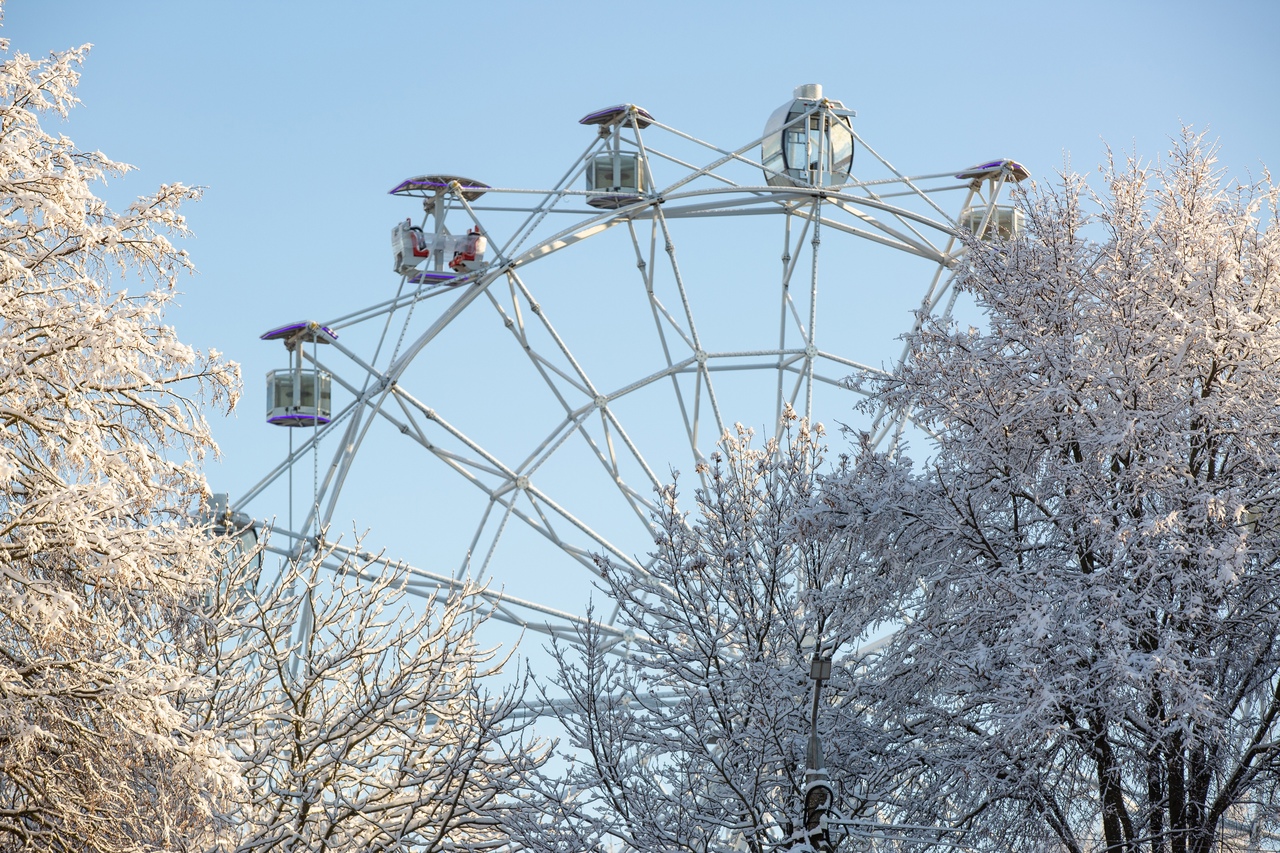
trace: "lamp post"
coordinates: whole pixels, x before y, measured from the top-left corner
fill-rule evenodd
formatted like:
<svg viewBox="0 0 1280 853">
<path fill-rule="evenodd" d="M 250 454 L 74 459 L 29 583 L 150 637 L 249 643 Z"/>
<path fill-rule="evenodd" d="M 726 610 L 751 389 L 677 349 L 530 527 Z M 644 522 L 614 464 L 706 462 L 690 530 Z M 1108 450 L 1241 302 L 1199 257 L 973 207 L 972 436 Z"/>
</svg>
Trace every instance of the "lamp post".
<svg viewBox="0 0 1280 853">
<path fill-rule="evenodd" d="M 810 717 L 810 732 L 807 747 L 802 822 L 787 841 L 787 849 L 800 853 L 831 853 L 836 849 L 827 826 L 835 803 L 835 789 L 827 774 L 821 741 L 818 734 L 818 716 L 822 684 L 831 677 L 835 644 L 827 647 L 807 636 L 801 646 L 805 648 L 812 646 L 809 676 L 813 683 Z"/>
</svg>

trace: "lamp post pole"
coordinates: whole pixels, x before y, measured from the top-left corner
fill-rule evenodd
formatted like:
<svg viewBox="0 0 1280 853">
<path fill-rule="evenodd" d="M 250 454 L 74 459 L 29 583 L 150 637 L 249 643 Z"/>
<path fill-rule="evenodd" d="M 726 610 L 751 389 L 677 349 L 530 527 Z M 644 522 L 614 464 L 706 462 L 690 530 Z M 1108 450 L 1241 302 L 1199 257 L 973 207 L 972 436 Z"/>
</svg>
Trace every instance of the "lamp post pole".
<svg viewBox="0 0 1280 853">
<path fill-rule="evenodd" d="M 831 677 L 834 645 L 826 649 L 821 642 L 816 642 L 811 656 L 809 677 L 813 682 L 809 736 L 806 753 L 803 818 L 801 826 L 793 832 L 787 848 L 795 853 L 832 853 L 835 848 L 828 829 L 828 819 L 835 803 L 835 791 L 826 770 L 821 741 L 818 734 L 818 715 L 822 684 Z"/>
</svg>

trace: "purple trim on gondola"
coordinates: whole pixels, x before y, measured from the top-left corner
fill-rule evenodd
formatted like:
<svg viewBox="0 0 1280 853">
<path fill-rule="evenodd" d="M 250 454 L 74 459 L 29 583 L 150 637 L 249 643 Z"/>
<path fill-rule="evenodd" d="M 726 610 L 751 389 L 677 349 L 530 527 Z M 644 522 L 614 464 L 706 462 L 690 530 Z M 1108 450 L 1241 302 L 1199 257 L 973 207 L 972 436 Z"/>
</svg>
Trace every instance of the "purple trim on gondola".
<svg viewBox="0 0 1280 853">
<path fill-rule="evenodd" d="M 999 159 L 975 166 L 958 173 L 955 177 L 961 180 L 979 179 L 997 174 L 1006 170 L 1015 182 L 1020 182 L 1030 176 L 1030 172 L 1018 162 L 1011 159 Z"/>
<path fill-rule="evenodd" d="M 296 322 L 267 332 L 261 335 L 260 339 L 265 341 L 286 339 L 309 329 L 311 325 L 309 322 Z M 312 334 L 305 338 L 309 341 L 317 341 L 321 343 L 328 343 L 325 337 L 334 340 L 338 338 L 338 334 L 327 327 L 316 327 Z"/>
<path fill-rule="evenodd" d="M 460 276 L 455 274 L 431 271 L 417 272 L 408 279 L 409 283 L 416 284 L 442 284 L 449 285 L 456 284 Z"/>
<path fill-rule="evenodd" d="M 420 175 L 405 180 L 392 189 L 388 194 L 399 195 L 412 195 L 416 196 L 433 195 L 438 191 L 447 190 L 453 182 L 457 182 L 464 190 L 463 197 L 469 201 L 477 198 L 490 188 L 487 184 L 471 179 L 457 176 L 443 175 Z"/>
<path fill-rule="evenodd" d="M 306 414 L 290 414 L 271 417 L 267 419 L 270 424 L 290 427 L 326 425 L 331 422 L 331 418 L 326 416 Z"/>
<path fill-rule="evenodd" d="M 612 123 L 621 115 L 634 107 L 636 124 L 641 130 L 654 122 L 652 115 L 642 108 L 631 104 L 623 104 L 613 106 L 591 113 L 579 120 L 580 125 L 607 125 Z"/>
</svg>

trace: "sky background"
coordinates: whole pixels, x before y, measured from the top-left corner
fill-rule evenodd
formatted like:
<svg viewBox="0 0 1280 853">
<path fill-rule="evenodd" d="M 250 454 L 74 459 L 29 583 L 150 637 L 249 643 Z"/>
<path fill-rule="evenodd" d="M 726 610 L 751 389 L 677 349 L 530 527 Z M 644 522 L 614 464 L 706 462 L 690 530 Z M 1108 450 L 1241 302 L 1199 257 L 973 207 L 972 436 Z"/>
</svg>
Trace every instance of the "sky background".
<svg viewBox="0 0 1280 853">
<path fill-rule="evenodd" d="M 333 318 L 395 293 L 386 236 L 395 222 L 420 211 L 386 192 L 406 176 L 447 171 L 504 187 L 549 187 L 593 138 L 576 120 L 610 103 L 635 102 L 675 128 L 734 147 L 758 136 L 766 118 L 801 83 L 818 82 L 857 113 L 858 131 L 907 174 L 957 169 L 996 157 L 1015 157 L 1043 182 L 1065 166 L 1093 173 L 1107 151 L 1157 158 L 1186 123 L 1220 141 L 1219 161 L 1231 178 L 1251 181 L 1279 162 L 1280 1 L 988 3 L 754 2 L 521 3 L 143 2 L 136 0 L 9 0 L 2 29 L 14 50 L 35 55 L 93 42 L 79 90 L 82 106 L 49 128 L 139 169 L 100 191 L 116 207 L 164 182 L 204 186 L 205 199 L 186 210 L 195 238 L 185 242 L 198 268 L 170 319 L 188 343 L 220 350 L 243 365 L 247 393 L 237 414 L 212 424 L 225 456 L 207 469 L 213 490 L 241 493 L 286 454 L 288 436 L 263 422 L 262 375 L 286 364 L 280 345 L 258 342 L 260 333 L 291 320 Z M 457 531 L 475 527 L 475 495 L 443 469 L 415 461 L 421 451 L 381 438 L 363 450 L 340 512 L 416 563 L 451 570 L 458 564 Z M 603 243 L 554 268 L 555 276 L 534 285 L 554 289 L 599 370 L 628 363 L 632 318 L 619 307 L 571 298 L 597 286 L 601 268 L 635 266 L 624 250 Z M 492 442 L 522 429 L 522 389 L 499 387 L 511 354 L 461 332 L 428 355 L 447 368 L 454 395 L 492 430 Z M 879 364 L 897 350 L 892 338 L 909 324 L 908 305 L 891 301 L 899 272 L 872 259 L 848 272 L 857 298 L 884 334 L 858 341 L 860 359 Z M 516 558 L 494 574 L 516 594 L 577 610 L 585 594 L 564 596 L 563 584 L 587 589 L 585 576 L 559 576 L 517 539 Z M 745 229 L 718 235 L 722 252 L 747 251 L 752 235 Z M 727 315 L 753 310 L 729 289 L 714 297 Z M 285 517 L 277 492 L 274 505 L 251 508 L 255 515 Z M 574 501 L 572 466 L 557 486 Z M 311 462 L 298 475 L 302 492 L 314 477 Z M 848 417 L 840 408 L 820 415 L 829 423 Z M 632 530 L 625 547 L 644 550 Z"/>
</svg>

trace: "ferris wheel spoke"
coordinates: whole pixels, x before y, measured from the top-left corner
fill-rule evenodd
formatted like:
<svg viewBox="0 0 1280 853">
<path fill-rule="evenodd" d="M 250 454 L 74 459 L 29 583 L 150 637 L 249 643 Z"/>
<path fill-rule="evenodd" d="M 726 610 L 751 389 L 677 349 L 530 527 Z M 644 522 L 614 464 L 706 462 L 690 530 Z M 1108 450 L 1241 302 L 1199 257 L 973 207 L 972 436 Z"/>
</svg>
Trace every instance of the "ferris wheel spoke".
<svg viewBox="0 0 1280 853">
<path fill-rule="evenodd" d="M 656 260 L 658 228 L 657 220 L 652 220 L 648 247 L 649 255 L 647 263 L 633 223 L 628 220 L 628 227 L 649 306 L 660 345 L 664 362 L 670 374 L 672 387 L 683 427 L 693 445 L 693 427 L 683 391 L 680 385 L 663 321 L 665 320 L 691 350 L 695 348 L 691 339 L 682 329 L 655 293 L 654 275 L 657 268 Z M 656 483 L 657 478 L 643 459 L 642 464 L 651 481 Z M 639 450 L 633 447 L 633 455 L 640 459 Z M 624 389 L 613 396 L 620 396 L 628 391 Z"/>
<path fill-rule="evenodd" d="M 424 417 L 440 426 L 445 432 L 477 454 L 496 470 L 504 477 L 513 480 L 517 477 L 516 473 L 441 416 L 437 411 L 418 400 L 406 389 L 400 386 L 393 386 L 392 392 L 404 399 L 407 404 L 421 412 Z"/>
<path fill-rule="evenodd" d="M 787 348 L 788 308 L 794 313 L 794 307 L 791 303 L 790 290 L 790 278 L 794 267 L 792 260 L 798 253 L 792 251 L 791 238 L 794 220 L 792 216 L 787 215 L 784 219 L 781 261 L 782 265 L 780 287 L 778 346 L 779 352 L 776 365 L 775 398 L 774 414 L 775 434 L 781 427 L 784 410 L 784 352 Z M 808 228 L 807 220 L 803 227 Z"/>
<path fill-rule="evenodd" d="M 609 432 L 609 424 L 613 422 L 614 428 L 634 459 L 650 479 L 655 488 L 660 485 L 640 452 L 606 403 L 594 403 L 577 411 L 571 420 L 564 423 L 580 434 L 611 480 L 619 489 L 623 497 L 643 522 L 647 511 L 652 511 L 653 505 L 644 500 L 637 492 L 625 483 Z M 535 455 L 541 454 L 535 461 L 532 457 L 516 469 L 526 474 L 531 474 L 544 464 L 568 437 L 570 432 L 566 430 L 555 444 L 548 446 L 548 440 L 542 443 L 545 450 L 535 451 Z M 601 413 L 603 439 L 606 443 L 607 451 L 601 449 L 600 445 L 585 427 L 585 422 L 593 407 Z"/>
<path fill-rule="evenodd" d="M 787 371 L 794 374 L 796 379 L 788 399 L 788 404 L 795 410 L 801 388 L 803 387 L 806 374 L 803 369 L 798 369 L 792 368 Z"/>
<path fill-rule="evenodd" d="M 807 235 L 809 222 L 806 221 L 805 227 L 797 241 L 795 252 L 791 256 L 786 270 L 782 288 L 785 308 L 789 310 L 794 322 L 796 331 L 801 339 L 807 344 L 810 340 L 810 328 L 801 317 L 793 296 L 792 287 L 792 280 L 800 255 L 800 245 Z"/>
<path fill-rule="evenodd" d="M 641 566 L 630 556 L 543 492 L 531 484 L 525 490 L 537 510 L 539 515 L 546 523 L 546 535 L 550 536 L 557 544 L 567 545 L 558 535 L 554 535 L 548 518 L 542 510 L 542 506 L 546 507 L 609 553 L 615 558 L 634 570 L 641 570 Z M 592 563 L 591 569 L 594 574 L 600 574 L 591 560 L 583 560 Z M 577 548 L 578 555 L 585 555 L 589 553 Z"/>
<path fill-rule="evenodd" d="M 600 407 L 599 412 L 603 442 L 607 451 L 608 469 L 617 483 L 621 483 L 621 477 L 617 453 L 609 426 L 608 416 L 603 407 Z"/>
<path fill-rule="evenodd" d="M 486 503 L 474 533 L 465 551 L 461 562 L 455 573 L 455 579 L 462 580 L 470 570 L 472 556 L 477 549 L 494 507 L 498 502 L 494 496 L 490 494 L 490 498 Z"/>
<path fill-rule="evenodd" d="M 648 169 L 647 159 L 651 154 L 681 167 L 696 175 L 707 177 L 733 187 L 738 187 L 739 183 L 727 177 L 718 174 L 713 170 L 718 167 L 715 164 L 702 168 L 673 155 L 650 148 L 646 149 L 642 136 L 637 131 L 637 145 L 644 154 Z M 657 122 L 660 128 L 678 137 L 694 143 L 702 147 L 728 156 L 731 160 L 736 158 L 745 162 L 752 163 L 749 159 L 737 156 L 742 152 L 730 152 Z M 748 150 L 750 146 L 742 150 Z"/>
<path fill-rule="evenodd" d="M 817 356 L 827 360 L 846 369 L 879 377 L 887 378 L 893 375 L 888 371 L 875 367 L 825 351 L 819 349 Z"/>
<path fill-rule="evenodd" d="M 438 297 L 450 292 L 448 288 L 438 287 L 427 289 L 421 288 L 407 293 L 400 293 L 396 296 L 352 312 L 325 320 L 322 325 L 332 328 L 348 328 L 385 315 L 392 315 L 396 311 L 411 304 L 430 298 Z"/>
<path fill-rule="evenodd" d="M 436 457 L 447 464 L 456 471 L 470 479 L 489 494 L 493 494 L 493 490 L 484 484 L 477 474 L 483 474 L 500 480 L 504 483 L 510 482 L 504 472 L 473 458 L 447 450 L 428 440 L 424 440 L 421 445 Z"/>
<path fill-rule="evenodd" d="M 615 429 L 637 462 L 650 478 L 655 489 L 660 486 L 645 460 L 607 406 L 598 406 L 602 419 L 602 425 L 609 452 L 603 451 L 595 439 L 582 425 L 591 409 L 586 407 L 572 425 L 573 430 L 580 433 L 626 502 L 643 523 L 647 523 L 647 513 L 654 510 L 654 505 L 643 498 L 631 487 L 625 483 L 614 452 L 608 430 L 608 425 L 612 419 Z M 528 461 L 517 469 L 527 476 L 532 474 L 547 461 L 571 433 L 567 429 L 555 444 L 547 447 L 536 461 Z"/>
<path fill-rule="evenodd" d="M 483 581 L 502 535 L 515 507 L 515 498 L 505 504 L 505 509 L 499 521 L 498 526 L 491 539 L 483 561 L 475 576 L 477 582 Z M 490 504 L 499 499 L 495 497 L 490 500 Z M 470 553 L 466 562 L 470 563 Z M 477 530 L 477 539 L 481 531 Z M 487 511 L 484 518 L 488 518 Z"/>
<path fill-rule="evenodd" d="M 852 204 L 837 198 L 832 200 L 836 206 L 853 216 L 884 231 L 926 256 L 931 252 L 936 255 L 938 250 L 919 228 L 927 224 L 931 229 L 936 230 L 936 223 L 921 219 L 916 215 L 906 216 L 901 213 L 901 208 L 896 205 L 889 206 L 884 197 L 869 186 L 863 188 L 868 200 L 882 206 L 881 209 L 892 214 L 894 220 L 914 236 L 910 238 L 854 208 Z M 938 214 L 947 217 L 945 211 L 923 190 L 910 178 L 902 176 L 888 164 L 884 164 L 899 176 L 901 184 L 907 187 L 908 192 L 923 200 Z"/>
<path fill-rule="evenodd" d="M 515 596 L 500 590 L 494 590 L 471 581 L 434 572 L 344 545 L 340 542 L 327 541 L 324 547 L 331 553 L 319 563 L 323 569 L 335 574 L 345 574 L 372 581 L 378 579 L 381 573 L 370 570 L 372 566 L 405 565 L 409 576 L 405 591 L 417 596 L 429 598 L 442 591 L 452 595 L 470 596 L 485 601 L 494 610 L 493 616 L 501 621 L 549 635 L 562 636 L 574 642 L 573 631 L 565 632 L 544 617 L 551 617 L 558 623 L 576 628 L 593 628 L 608 636 L 622 639 L 625 632 L 610 624 Z M 365 568 L 352 570 L 350 559 L 365 563 Z M 287 556 L 286 550 L 267 544 L 266 549 Z"/>
<path fill-rule="evenodd" d="M 508 515 L 521 521 L 529 528 L 546 539 L 569 557 L 595 575 L 599 575 L 594 553 L 562 537 L 540 505 L 540 501 L 603 550 L 633 566 L 635 561 L 626 559 L 623 551 L 529 485 L 522 488 L 507 489 L 500 493 L 495 492 L 490 495 L 493 504 L 504 507 L 504 518 Z M 485 524 L 483 522 L 473 539 L 472 549 L 469 553 L 474 554 L 476 547 L 483 538 Z M 497 545 L 504 530 L 500 529 L 490 536 L 490 550 Z M 522 510 L 518 502 L 522 494 L 533 512 Z M 486 509 L 485 522 L 492 519 L 491 507 Z M 467 569 L 471 561 L 469 557 L 462 568 Z"/>
<path fill-rule="evenodd" d="M 650 305 L 665 360 L 669 366 L 673 363 L 665 328 L 662 323 L 663 318 L 692 351 L 697 348 L 692 338 L 669 311 L 655 292 L 656 246 L 659 229 L 656 220 L 652 223 L 649 245 L 649 259 L 647 263 L 643 257 L 641 245 L 632 223 L 628 223 L 629 231 L 637 258 L 637 265 L 640 270 L 648 301 Z"/>
<path fill-rule="evenodd" d="M 502 246 L 503 253 L 508 256 L 513 256 L 524 242 L 529 239 L 548 214 L 568 195 L 571 183 L 582 175 L 586 167 L 587 159 L 593 150 L 598 147 L 598 141 L 593 140 L 572 164 L 552 189 L 544 194 L 541 201 L 533 208 L 525 222 L 516 228 L 506 244 Z"/>
<path fill-rule="evenodd" d="M 471 480 L 484 491 L 492 496 L 493 490 L 476 475 L 483 474 L 504 482 L 513 482 L 513 475 L 499 463 L 492 464 L 445 449 L 430 439 L 417 420 L 418 415 L 405 404 L 405 394 L 397 393 L 397 402 L 406 414 L 406 421 L 403 423 L 383 410 L 379 413 L 402 433 L 458 472 Z M 470 447 L 478 449 L 478 445 L 463 436 L 459 440 Z M 438 417 L 430 416 L 429 420 L 441 423 Z M 457 439 L 460 434 L 449 432 Z"/>
<path fill-rule="evenodd" d="M 678 369 L 667 341 L 667 334 L 662 322 L 664 318 L 692 351 L 698 351 L 692 313 L 676 260 L 675 252 L 665 220 L 660 216 L 654 216 L 649 229 L 649 260 L 647 265 L 634 226 L 629 221 L 627 225 L 640 269 L 658 337 L 671 379 L 671 385 L 694 459 L 701 460 L 698 448 L 698 391 L 694 397 L 694 415 L 691 420 L 677 373 Z M 658 234 L 663 238 L 686 316 L 689 321 L 689 334 L 685 331 L 658 298 L 654 277 L 657 270 Z M 657 488 L 658 479 L 622 429 L 621 424 L 616 424 L 626 442 Z M 627 393 L 628 388 L 617 394 Z M 681 366 L 689 364 L 686 360 Z"/>
<path fill-rule="evenodd" d="M 658 332 L 662 339 L 664 354 L 670 364 L 671 358 L 667 343 L 667 339 L 661 321 L 665 320 L 690 350 L 697 350 L 696 345 L 688 332 L 682 328 L 677 320 L 669 311 L 658 296 L 652 292 L 648 294 L 649 301 L 657 323 Z"/>
<path fill-rule="evenodd" d="M 655 149 L 649 149 L 648 153 L 653 156 L 689 170 L 698 177 L 706 177 L 720 182 L 731 187 L 739 188 L 740 184 L 726 177 L 716 173 L 711 167 L 701 169 L 692 163 L 668 153 Z M 668 192 L 676 188 L 669 187 Z"/>
<path fill-rule="evenodd" d="M 802 220 L 803 224 L 799 234 L 795 238 L 794 243 L 788 242 L 784 245 L 784 263 L 782 285 L 784 289 L 789 289 L 796 267 L 802 255 L 802 249 L 814 220 L 796 211 L 791 211 L 787 213 L 788 224 L 787 233 L 790 234 L 790 223 L 793 218 L 798 218 Z"/>
<path fill-rule="evenodd" d="M 702 348 L 683 276 L 681 272 L 672 235 L 662 211 L 658 211 L 656 219 L 660 225 L 665 249 L 669 257 L 673 279 L 679 294 L 688 323 L 689 335 L 694 346 L 698 380 L 695 386 L 694 424 L 690 435 L 695 460 L 700 460 L 702 455 L 698 447 L 696 438 L 702 391 L 704 387 L 710 405 L 717 429 L 717 435 L 724 434 L 725 426 L 710 374 L 706 368 L 707 354 Z"/>
<path fill-rule="evenodd" d="M 587 393 L 595 397 L 598 392 L 584 370 L 571 353 L 566 343 L 553 326 L 545 310 L 533 296 L 519 275 L 512 271 L 510 275 L 517 289 L 525 299 L 531 311 L 541 322 L 543 328 L 552 339 L 563 356 L 569 363 L 573 371 L 579 378 L 585 387 Z"/>
<path fill-rule="evenodd" d="M 701 461 L 701 457 L 698 443 L 701 409 L 703 372 L 699 369 L 694 371 L 693 410 L 692 424 L 688 435 L 694 459 Z"/>
<path fill-rule="evenodd" d="M 612 450 L 606 455 L 585 427 L 585 420 L 592 407 L 606 411 L 606 398 L 596 393 L 546 317 L 539 311 L 548 331 L 561 346 L 561 350 L 588 384 L 580 384 L 539 353 L 524 339 L 523 348 L 566 413 L 566 420 L 522 463 L 514 469 L 527 475 L 538 469 L 559 447 L 572 431 L 577 431 L 614 481 L 620 482 L 621 475 Z M 545 370 L 550 370 L 582 394 L 592 398 L 591 402 L 575 409 Z M 656 481 L 649 467 L 634 444 L 625 434 L 619 423 L 618 427 L 629 450 L 648 475 Z M 495 300 L 495 305 L 505 322 L 507 317 Z M 633 503 L 633 509 L 643 514 Z M 560 439 L 550 443 L 558 434 Z M 510 329 L 514 323 L 505 323 Z"/>
<path fill-rule="evenodd" d="M 523 476 L 529 476 L 538 471 L 570 437 L 576 433 L 581 435 L 606 470 L 609 471 L 608 462 L 590 434 L 583 430 L 583 422 L 589 418 L 593 407 L 588 405 L 568 414 L 536 448 L 514 470 Z"/>
<path fill-rule="evenodd" d="M 945 257 L 943 253 L 927 241 L 910 237 L 886 222 L 859 210 L 839 199 L 832 199 L 827 202 L 854 216 L 860 223 L 869 227 L 864 228 L 831 218 L 823 218 L 823 224 L 833 229 L 936 262 L 942 261 Z M 914 234 L 918 234 L 915 228 L 902 221 L 903 226 Z"/>
<path fill-rule="evenodd" d="M 366 419 L 363 412 L 352 418 L 348 424 L 347 439 L 338 448 L 322 482 L 318 485 L 314 501 L 302 529 L 308 531 L 313 523 L 318 531 L 326 530 L 330 522 L 347 475 L 359 447 L 378 414 L 391 419 L 391 415 L 382 409 L 390 388 L 378 391 L 377 402 L 371 406 L 365 396 L 365 406 L 373 409 L 373 414 Z M 324 511 L 320 511 L 321 499 L 328 498 Z"/>
<path fill-rule="evenodd" d="M 917 185 L 916 180 L 905 176 L 897 169 L 872 146 L 867 143 L 855 130 L 850 130 L 856 143 L 861 146 L 894 175 L 917 197 L 941 215 L 946 216 L 945 211 L 931 198 L 931 194 L 923 190 Z"/>
<path fill-rule="evenodd" d="M 428 450 L 432 450 L 434 446 L 428 437 L 424 428 L 419 422 L 420 413 L 409 407 L 401 395 L 395 395 L 396 404 L 404 415 L 405 423 L 399 430 L 402 434 L 406 435 Z M 388 420 L 394 424 L 395 420 L 388 416 Z"/>
<path fill-rule="evenodd" d="M 749 143 L 733 150 L 724 149 L 702 140 L 677 129 L 655 121 L 655 125 L 674 135 L 723 155 L 722 157 L 699 169 L 691 168 L 691 174 L 668 186 L 664 191 L 663 195 L 669 195 L 677 189 L 703 176 L 711 175 L 715 169 L 733 161 L 739 161 L 760 170 L 764 168 L 762 164 L 743 155 L 748 151 L 759 146 L 767 134 L 755 139 Z"/>
<path fill-rule="evenodd" d="M 723 418 L 721 412 L 711 379 L 711 373 L 705 362 L 700 364 L 698 369 L 699 375 L 705 377 L 705 381 L 704 386 L 708 401 L 711 407 L 717 430 L 717 436 L 723 435 L 726 431 L 726 426 Z"/>
<path fill-rule="evenodd" d="M 651 487 L 655 489 L 660 488 L 662 484 L 637 446 L 611 408 L 607 407 L 601 407 L 601 413 L 605 421 L 606 426 L 611 423 L 634 460 L 639 464 L 650 482 Z M 645 507 L 651 511 L 657 507 L 628 487 L 626 487 L 630 493 L 641 500 Z M 625 486 L 620 479 L 619 486 Z"/>
<path fill-rule="evenodd" d="M 491 302 L 506 326 L 516 338 L 517 342 L 532 362 L 550 388 L 567 410 L 571 408 L 558 387 L 545 372 L 549 370 L 579 393 L 588 397 L 593 396 L 591 389 L 536 350 L 530 341 L 524 328 L 522 312 L 514 308 L 515 320 L 510 316 L 496 299 L 490 296 Z"/>
<path fill-rule="evenodd" d="M 702 349 L 687 292 L 676 254 L 675 245 L 663 211 L 659 210 L 655 219 L 661 230 L 665 252 L 667 253 L 674 282 L 680 297 L 688 326 L 689 339 L 694 349 L 698 351 Z"/>
<path fill-rule="evenodd" d="M 376 365 L 391 328 L 394 312 L 388 312 L 384 322 L 375 347 L 366 369 L 370 375 L 366 377 L 362 393 L 366 390 L 373 374 L 378 373 L 373 366 Z M 394 300 L 398 300 L 403 294 L 405 286 L 408 281 L 408 276 L 402 276 L 398 285 Z M 358 364 L 365 364 L 356 355 L 343 345 L 339 350 Z M 336 337 L 329 343 L 334 344 L 338 342 Z M 401 338 L 405 332 L 402 327 Z"/>
<path fill-rule="evenodd" d="M 551 508 L 573 526 L 620 559 L 629 563 L 635 562 L 619 549 L 528 481 L 528 476 L 508 467 L 442 418 L 439 413 L 423 405 L 403 389 L 396 387 L 395 391 L 456 439 L 463 443 L 497 469 L 506 481 L 501 490 L 491 490 L 483 485 L 474 475 L 469 478 L 475 484 L 482 487 L 492 498 L 507 503 L 501 492 L 513 490 L 523 493 L 533 502 L 534 497 L 543 504 Z M 512 499 L 512 512 L 559 545 L 564 545 L 563 540 L 557 535 L 535 501 L 534 506 L 544 524 L 537 524 L 527 515 L 515 508 Z M 434 449 L 434 453 L 459 468 L 464 464 L 448 457 Z M 560 435 L 561 443 L 571 430 L 558 428 L 550 438 Z M 538 464 L 530 466 L 530 470 L 535 470 Z M 550 455 L 544 452 L 544 459 Z"/>
<path fill-rule="evenodd" d="M 787 369 L 788 373 L 795 375 L 807 381 L 811 378 L 815 382 L 819 382 L 834 387 L 845 388 L 845 382 L 843 377 L 836 377 L 826 375 L 817 371 L 816 367 L 811 371 L 806 367 L 797 368 L 793 367 Z"/>
</svg>

